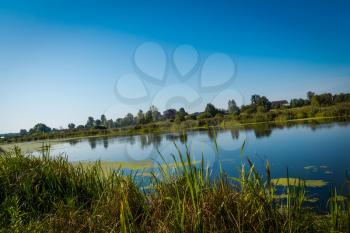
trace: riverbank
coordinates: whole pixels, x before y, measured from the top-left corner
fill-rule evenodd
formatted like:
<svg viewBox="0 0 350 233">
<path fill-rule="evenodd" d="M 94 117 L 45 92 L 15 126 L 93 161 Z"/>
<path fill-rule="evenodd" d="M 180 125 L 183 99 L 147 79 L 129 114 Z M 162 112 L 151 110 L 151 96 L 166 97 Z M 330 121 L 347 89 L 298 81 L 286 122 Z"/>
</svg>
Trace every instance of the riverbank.
<svg viewBox="0 0 350 233">
<path fill-rule="evenodd" d="M 43 151 L 43 157 L 32 157 L 24 155 L 19 149 L 0 155 L 0 180 L 2 187 L 0 191 L 0 231 L 9 232 L 336 232 L 349 232 L 349 197 L 340 197 L 333 191 L 329 201 L 328 212 L 320 213 L 304 204 L 308 198 L 303 181 L 294 179 L 284 179 L 285 187 L 283 194 L 275 194 L 277 181 L 270 178 L 270 167 L 267 162 L 265 179 L 258 174 L 248 159 L 246 168 L 239 177 L 228 177 L 223 174 L 214 182 L 209 180 L 208 174 L 201 164 L 190 162 L 191 155 L 179 155 L 179 162 L 172 174 L 161 168 L 158 176 L 151 175 L 147 193 L 137 185 L 132 175 L 124 176 L 117 170 L 106 175 L 99 165 L 84 167 L 73 165 L 63 158 L 50 158 L 48 152 Z"/>
<path fill-rule="evenodd" d="M 33 141 L 24 141 L 5 143 L 0 143 L 0 150 L 4 150 L 6 151 L 11 150 L 14 146 L 18 146 L 23 152 L 28 153 L 35 151 L 40 151 L 43 143 L 52 145 L 59 144 L 64 142 L 77 141 L 85 139 L 100 138 L 123 136 L 129 136 L 149 134 L 178 133 L 185 134 L 185 132 L 209 130 L 218 130 L 239 128 L 252 129 L 254 130 L 267 129 L 274 127 L 286 127 L 299 124 L 316 124 L 338 122 L 349 122 L 350 117 L 338 117 L 314 117 L 298 119 L 288 120 L 282 122 L 270 121 L 260 122 L 240 123 L 236 121 L 232 121 L 231 119 L 222 119 L 221 123 L 209 126 L 208 125 L 199 127 L 188 127 L 188 128 L 177 125 L 169 127 L 155 127 L 150 125 L 146 125 L 141 129 L 136 130 L 134 129 L 116 131 L 110 130 L 102 134 L 87 136 L 67 137 Z"/>
</svg>

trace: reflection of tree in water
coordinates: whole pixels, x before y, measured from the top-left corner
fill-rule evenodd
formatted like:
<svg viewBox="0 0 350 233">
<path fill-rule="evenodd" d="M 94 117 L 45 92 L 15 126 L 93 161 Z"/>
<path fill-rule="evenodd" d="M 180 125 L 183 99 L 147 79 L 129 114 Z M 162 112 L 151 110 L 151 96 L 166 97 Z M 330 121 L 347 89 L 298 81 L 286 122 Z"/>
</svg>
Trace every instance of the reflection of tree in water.
<svg viewBox="0 0 350 233">
<path fill-rule="evenodd" d="M 239 129 L 237 128 L 233 128 L 235 129 L 231 129 L 230 133 L 231 131 L 231 136 L 233 140 L 237 140 L 239 137 Z"/>
<path fill-rule="evenodd" d="M 69 144 L 72 146 L 74 146 L 80 141 L 76 139 L 71 139 L 73 140 L 69 140 Z"/>
<path fill-rule="evenodd" d="M 272 128 L 268 125 L 260 125 L 256 127 L 254 127 L 254 130 L 253 128 L 256 138 L 268 137 L 270 136 L 272 132 Z"/>
<path fill-rule="evenodd" d="M 188 140 L 188 137 L 186 132 L 182 132 L 178 134 L 169 134 L 165 135 L 166 140 L 173 142 L 177 141 L 178 139 L 182 144 L 186 144 Z"/>
<path fill-rule="evenodd" d="M 127 138 L 128 143 L 130 143 L 130 145 L 134 145 L 136 140 L 135 136 L 131 136 Z"/>
<path fill-rule="evenodd" d="M 183 144 L 187 144 L 188 138 L 188 136 L 186 132 L 182 132 L 180 135 L 180 142 Z"/>
<path fill-rule="evenodd" d="M 144 149 L 147 145 L 148 147 L 147 136 L 145 135 L 140 135 L 140 140 L 141 148 Z"/>
<path fill-rule="evenodd" d="M 108 138 L 106 137 L 104 138 L 103 139 L 103 145 L 105 149 L 107 149 L 109 144 Z"/>
<path fill-rule="evenodd" d="M 91 148 L 91 149 L 95 149 L 96 147 L 96 138 L 89 138 L 88 141 Z"/>
<path fill-rule="evenodd" d="M 215 130 L 214 129 L 210 129 L 206 132 L 208 133 L 208 137 L 212 140 L 210 141 L 213 141 L 217 139 L 217 134 Z"/>
<path fill-rule="evenodd" d="M 140 142 L 142 149 L 150 145 L 155 145 L 153 146 L 158 147 L 161 143 L 162 139 L 162 135 L 158 134 L 150 134 L 146 135 L 140 135 Z"/>
</svg>

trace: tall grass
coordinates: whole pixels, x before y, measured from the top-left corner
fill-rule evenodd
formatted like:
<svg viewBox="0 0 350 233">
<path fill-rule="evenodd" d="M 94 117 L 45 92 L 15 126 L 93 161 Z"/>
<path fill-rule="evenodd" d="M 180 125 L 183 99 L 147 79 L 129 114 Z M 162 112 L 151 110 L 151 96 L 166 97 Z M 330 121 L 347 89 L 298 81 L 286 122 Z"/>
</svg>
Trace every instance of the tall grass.
<svg viewBox="0 0 350 233">
<path fill-rule="evenodd" d="M 270 164 L 266 163 L 266 175 L 259 174 L 250 160 L 242 164 L 240 177 L 230 177 L 222 172 L 218 179 L 211 179 L 209 169 L 204 167 L 204 160 L 199 164 L 194 162 L 188 148 L 184 153 L 177 147 L 177 155 L 173 155 L 175 167 L 171 166 L 164 161 L 150 181 L 150 191 L 146 192 L 136 184 L 133 175 L 125 176 L 121 170 L 105 174 L 98 163 L 92 168 L 71 165 L 65 157 L 49 157 L 49 147 L 43 147 L 43 154 L 40 158 L 24 154 L 17 148 L 1 154 L 0 159 L 0 232 L 332 232 L 349 232 L 349 198 L 339 198 L 335 190 L 331 195 L 328 214 L 319 214 L 312 209 L 304 206 L 305 196 L 305 185 L 301 182 L 286 187 L 286 201 L 275 198 L 276 188 L 271 181 Z"/>
</svg>

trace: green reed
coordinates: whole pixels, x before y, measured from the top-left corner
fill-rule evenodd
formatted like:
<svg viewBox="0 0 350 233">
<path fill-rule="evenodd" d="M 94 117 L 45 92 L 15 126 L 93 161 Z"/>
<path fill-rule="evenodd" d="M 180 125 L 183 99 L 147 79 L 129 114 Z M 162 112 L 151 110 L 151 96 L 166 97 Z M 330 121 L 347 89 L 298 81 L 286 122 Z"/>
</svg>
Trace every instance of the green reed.
<svg viewBox="0 0 350 233">
<path fill-rule="evenodd" d="M 305 205 L 307 195 L 304 181 L 290 183 L 287 170 L 287 185 L 284 191 L 286 199 L 276 199 L 276 187 L 271 181 L 270 163 L 266 162 L 266 175 L 259 174 L 251 160 L 242 161 L 239 177 L 230 177 L 221 170 L 219 176 L 212 180 L 210 170 L 204 166 L 204 153 L 200 162 L 194 161 L 188 147 L 183 152 L 176 144 L 177 154 L 172 156 L 172 163 L 167 163 L 162 155 L 163 163 L 158 165 L 158 171 L 153 173 L 150 182 L 151 189 L 147 192 L 135 183 L 135 174 L 126 176 L 120 168 L 106 174 L 98 162 L 92 167 L 72 166 L 64 156 L 51 157 L 49 146 L 43 144 L 41 156 L 24 155 L 17 147 L 9 152 L 3 152 L 0 157 L 0 232 L 332 232 L 349 232 L 349 196 L 340 198 L 336 190 L 332 191 L 328 204 L 329 213 L 322 214 Z M 244 145 L 241 151 L 244 153 Z"/>
</svg>

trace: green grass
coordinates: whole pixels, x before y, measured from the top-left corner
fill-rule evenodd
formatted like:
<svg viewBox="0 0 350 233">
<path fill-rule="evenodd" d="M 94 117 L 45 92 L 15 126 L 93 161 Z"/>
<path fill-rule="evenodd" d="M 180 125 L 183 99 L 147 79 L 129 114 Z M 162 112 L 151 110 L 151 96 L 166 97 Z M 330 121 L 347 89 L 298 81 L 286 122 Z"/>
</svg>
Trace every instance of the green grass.
<svg viewBox="0 0 350 233">
<path fill-rule="evenodd" d="M 288 171 L 285 180 L 286 184 L 283 196 L 276 195 L 276 185 L 270 174 L 270 167 L 268 162 L 264 177 L 256 171 L 253 163 L 249 159 L 246 163 L 242 162 L 242 169 L 239 177 L 229 177 L 222 172 L 220 177 L 213 182 L 209 177 L 208 170 L 204 168 L 204 163 L 192 162 L 190 152 L 181 153 L 179 149 L 173 163 L 159 165 L 159 174 L 153 174 L 147 192 L 136 184 L 134 175 L 125 176 L 121 169 L 106 174 L 100 163 L 86 166 L 69 163 L 66 158 L 58 157 L 52 158 L 49 154 L 49 147 L 44 147 L 41 158 L 23 154 L 18 147 L 0 155 L 0 232 L 231 232 L 349 232 L 350 217 L 349 204 L 349 197 L 340 196 L 336 190 L 332 191 L 328 203 L 329 213 L 321 214 L 305 205 L 309 198 L 305 189 L 307 182 L 302 180 L 289 178 Z M 174 172 L 168 173 L 170 167 Z"/>
</svg>

